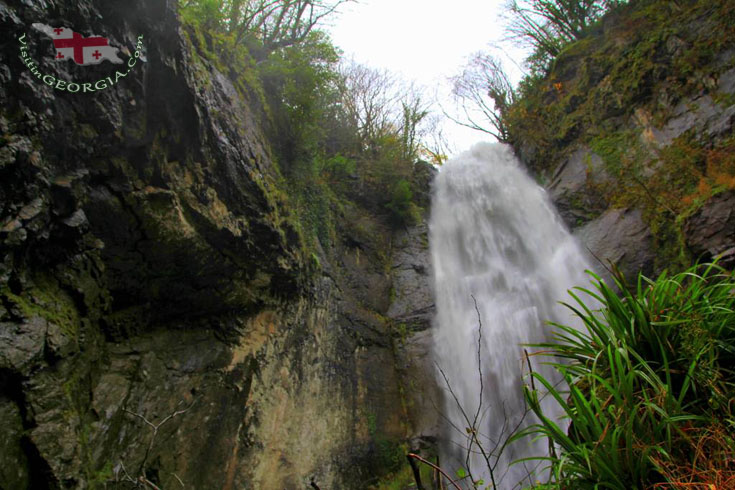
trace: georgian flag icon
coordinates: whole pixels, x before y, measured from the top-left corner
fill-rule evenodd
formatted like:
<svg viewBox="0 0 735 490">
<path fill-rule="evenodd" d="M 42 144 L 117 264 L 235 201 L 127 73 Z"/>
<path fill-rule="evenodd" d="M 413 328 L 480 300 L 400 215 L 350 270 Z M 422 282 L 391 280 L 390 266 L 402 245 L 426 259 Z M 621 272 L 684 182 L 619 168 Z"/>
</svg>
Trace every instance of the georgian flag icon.
<svg viewBox="0 0 735 490">
<path fill-rule="evenodd" d="M 124 63 L 118 56 L 118 49 L 110 46 L 107 38 L 96 36 L 85 37 L 66 27 L 53 27 L 43 24 L 35 23 L 32 27 L 46 34 L 52 38 L 56 52 L 55 60 L 60 61 L 64 61 L 72 59 L 79 65 L 87 65 L 98 64 L 105 60 L 118 64 Z"/>
</svg>

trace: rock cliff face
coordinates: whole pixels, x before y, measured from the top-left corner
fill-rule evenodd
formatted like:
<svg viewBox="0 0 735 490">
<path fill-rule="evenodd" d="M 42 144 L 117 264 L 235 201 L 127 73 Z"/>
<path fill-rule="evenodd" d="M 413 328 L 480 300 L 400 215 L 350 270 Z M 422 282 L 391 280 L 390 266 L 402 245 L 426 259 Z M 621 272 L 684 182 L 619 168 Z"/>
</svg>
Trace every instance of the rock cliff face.
<svg viewBox="0 0 735 490">
<path fill-rule="evenodd" d="M 588 147 L 584 146 L 563 159 L 555 171 L 557 175 L 550 183 L 549 190 L 567 223 L 576 230 L 576 235 L 601 261 L 614 263 L 630 275 L 640 270 L 648 275 L 673 265 L 661 260 L 657 261 L 658 248 L 650 225 L 652 220 L 643 220 L 642 209 L 651 207 L 651 202 L 629 202 L 624 207 L 606 202 L 598 187 L 612 181 L 599 155 Z M 639 158 L 646 161 L 640 185 L 644 187 L 646 179 L 656 179 L 655 166 L 668 164 L 661 156 L 668 149 L 675 149 L 675 140 L 686 134 L 695 135 L 704 147 L 710 148 L 731 135 L 735 116 L 735 105 L 728 105 L 735 92 L 731 79 L 735 76 L 735 69 L 716 74 L 709 89 L 687 95 L 677 106 L 658 110 L 668 115 L 655 125 L 652 121 L 653 115 L 641 108 L 617 130 L 631 131 L 638 140 L 623 144 L 638 145 Z M 680 235 L 686 251 L 695 259 L 710 260 L 719 256 L 722 264 L 731 266 L 735 241 L 731 232 L 732 192 L 724 185 L 719 192 L 703 198 L 701 205 L 688 213 L 696 213 L 697 217 L 683 217 L 687 224 L 681 227 Z M 670 215 L 667 219 L 676 219 L 674 212 L 667 209 L 666 202 L 653 202 L 657 214 Z M 666 98 L 666 89 L 662 87 L 653 97 Z M 715 103 L 711 95 L 716 96 L 722 103 Z"/>
<path fill-rule="evenodd" d="M 419 449 L 432 446 L 440 432 L 441 417 L 439 411 L 443 405 L 443 398 L 435 379 L 436 369 L 432 355 L 433 347 L 432 326 L 435 310 L 433 291 L 432 259 L 429 250 L 427 225 L 425 223 L 407 230 L 396 237 L 395 251 L 392 266 L 394 280 L 393 285 L 394 299 L 387 313 L 394 325 L 394 341 L 399 346 L 396 350 L 398 368 L 407 406 L 407 413 L 410 423 L 413 446 Z"/>
<path fill-rule="evenodd" d="M 735 13 L 731 3 L 718 0 L 681 3 L 650 0 L 630 3 L 610 13 L 583 39 L 569 46 L 559 55 L 546 76 L 529 81 L 510 113 L 511 139 L 519 155 L 548 190 L 568 225 L 597 258 L 606 264 L 609 260 L 631 276 L 641 270 L 647 274 L 683 267 L 693 260 L 710 260 L 720 254 L 722 265 L 733 266 L 732 192 L 735 187 L 735 171 L 733 127 L 735 120 L 735 54 L 728 40 L 732 38 Z"/>
<path fill-rule="evenodd" d="M 408 379 L 405 371 L 426 353 L 427 317 L 433 303 L 428 293 L 425 228 L 415 228 L 397 238 L 377 220 L 365 217 L 369 235 L 344 224 L 334 259 L 320 254 L 321 266 L 306 254 L 264 138 L 254 97 L 193 51 L 180 29 L 173 1 L 90 2 L 63 3 L 52 1 L 0 3 L 0 24 L 6 39 L 0 52 L 0 130 L 0 435 L 0 488 L 94 488 L 107 482 L 142 475 L 166 489 L 185 483 L 188 488 L 307 488 L 312 480 L 323 488 L 362 488 L 402 456 L 398 446 L 413 435 L 431 436 L 432 422 L 417 417 L 421 383 L 433 384 L 433 379 Z M 126 63 L 143 35 L 142 58 L 115 84 L 99 91 L 70 93 L 45 84 L 22 62 L 20 36 L 38 71 L 58 79 L 91 82 L 115 75 L 120 66 L 105 62 L 91 67 L 53 61 L 52 41 L 30 26 L 35 23 L 69 27 L 84 35 L 105 35 L 113 45 L 129 47 L 120 54 Z"/>
</svg>

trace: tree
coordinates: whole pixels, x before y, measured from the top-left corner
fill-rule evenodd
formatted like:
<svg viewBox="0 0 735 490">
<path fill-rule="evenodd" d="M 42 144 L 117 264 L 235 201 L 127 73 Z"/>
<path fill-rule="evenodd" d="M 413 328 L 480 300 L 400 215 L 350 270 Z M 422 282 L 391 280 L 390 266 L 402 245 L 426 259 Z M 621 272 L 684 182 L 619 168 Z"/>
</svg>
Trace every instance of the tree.
<svg viewBox="0 0 735 490">
<path fill-rule="evenodd" d="M 418 152 L 418 157 L 435 166 L 442 166 L 447 160 L 449 155 L 452 151 L 452 147 L 444 135 L 443 126 L 444 119 L 443 115 L 435 113 L 430 113 L 422 120 L 422 124 Z"/>
<path fill-rule="evenodd" d="M 386 204 L 386 208 L 391 212 L 391 217 L 396 225 L 403 226 L 409 226 L 414 225 L 420 221 L 420 210 L 413 201 L 413 193 L 411 189 L 411 185 L 406 179 L 400 179 L 395 183 L 391 192 L 391 200 Z"/>
<path fill-rule="evenodd" d="M 436 127 L 436 121 L 431 115 L 430 104 L 419 86 L 402 82 L 386 71 L 373 68 L 351 61 L 341 63 L 339 71 L 341 78 L 339 90 L 340 92 L 339 117 L 341 126 L 350 128 L 357 137 L 353 151 L 358 153 L 363 152 L 377 152 L 381 146 L 391 139 L 401 145 L 399 158 L 411 162 L 415 161 L 426 146 L 425 140 Z"/>
<path fill-rule="evenodd" d="M 536 74 L 546 69 L 552 59 L 558 55 L 566 44 L 582 38 L 591 26 L 608 10 L 627 2 L 627 0 L 508 0 L 506 6 L 509 19 L 507 30 L 511 37 L 534 51 L 527 61 Z M 498 58 L 488 53 L 478 52 L 470 60 L 459 75 L 451 79 L 453 85 L 452 92 L 453 100 L 462 115 L 459 119 L 446 114 L 453 121 L 464 126 L 490 134 L 500 141 L 507 141 L 509 137 L 506 115 L 509 107 L 515 102 L 515 91 Z"/>
<path fill-rule="evenodd" d="M 235 35 L 236 41 L 240 42 L 247 34 L 256 38 L 262 43 L 264 56 L 280 48 L 291 46 L 303 42 L 316 27 L 326 18 L 337 11 L 340 6 L 354 0 L 335 0 L 329 1 L 307 0 L 224 0 L 223 3 L 229 7 L 228 30 Z"/>
<path fill-rule="evenodd" d="M 464 121 L 449 117 L 454 121 L 464 126 L 490 134 L 500 141 L 508 141 L 508 130 L 505 123 L 505 115 L 508 108 L 514 101 L 515 93 L 511 83 L 503 70 L 499 59 L 487 53 L 479 52 L 473 56 L 460 75 L 451 79 L 453 85 L 452 94 L 456 105 L 464 113 Z"/>
<path fill-rule="evenodd" d="M 341 80 L 339 85 L 342 122 L 353 131 L 357 138 L 357 148 L 353 149 L 359 152 L 374 149 L 382 138 L 394 132 L 398 124 L 397 115 L 395 111 L 396 105 L 400 99 L 397 80 L 391 74 L 386 71 L 373 68 L 351 61 L 341 63 L 339 69 Z"/>
<path fill-rule="evenodd" d="M 305 42 L 313 31 L 328 17 L 336 12 L 341 5 L 355 0 L 331 0 L 327 1 L 313 0 L 180 0 L 180 5 L 183 10 L 188 12 L 209 30 L 231 35 L 237 44 L 245 42 L 249 44 L 253 55 L 258 61 L 262 61 L 272 53 L 282 48 L 293 46 Z"/>
<path fill-rule="evenodd" d="M 509 25 L 507 29 L 511 36 L 534 50 L 534 55 L 541 65 L 558 55 L 565 44 L 580 39 L 585 33 L 590 25 L 597 21 L 605 12 L 614 7 L 627 2 L 627 0 L 509 0 L 507 4 L 510 20 Z"/>
<path fill-rule="evenodd" d="M 340 78 L 337 69 L 338 54 L 326 34 L 318 30 L 313 32 L 300 45 L 282 49 L 274 53 L 257 67 L 268 103 L 274 141 L 283 170 L 289 170 L 295 163 L 309 161 L 329 129 L 325 127 L 325 119 L 329 117 L 339 95 L 334 87 Z"/>
<path fill-rule="evenodd" d="M 422 134 L 422 130 L 421 123 L 426 119 L 430 112 L 427 104 L 418 90 L 412 85 L 401 100 L 402 124 L 399 130 L 401 135 L 402 143 L 404 151 L 403 158 L 412 162 L 417 159 L 421 145 L 420 141 Z"/>
</svg>

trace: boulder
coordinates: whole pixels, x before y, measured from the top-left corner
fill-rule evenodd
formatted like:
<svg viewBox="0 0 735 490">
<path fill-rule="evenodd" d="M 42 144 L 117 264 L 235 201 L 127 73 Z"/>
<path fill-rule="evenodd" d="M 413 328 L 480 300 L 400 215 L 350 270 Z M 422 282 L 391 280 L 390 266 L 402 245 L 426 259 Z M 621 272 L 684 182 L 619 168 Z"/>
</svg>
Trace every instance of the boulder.
<svg viewBox="0 0 735 490">
<path fill-rule="evenodd" d="M 653 272 L 655 256 L 653 246 L 653 237 L 649 228 L 643 221 L 639 210 L 617 209 L 610 209 L 601 215 L 577 230 L 573 233 L 583 245 L 597 261 L 597 270 L 603 270 L 613 263 L 628 277 L 634 277 L 640 271 L 647 275 Z M 604 271 L 602 275 L 609 282 L 611 278 L 609 272 Z"/>
<path fill-rule="evenodd" d="M 735 265 L 735 191 L 728 191 L 715 196 L 703 205 L 697 212 L 687 219 L 684 228 L 685 238 L 687 245 L 696 259 L 708 261 L 718 257 L 721 265 L 731 268 Z"/>
</svg>

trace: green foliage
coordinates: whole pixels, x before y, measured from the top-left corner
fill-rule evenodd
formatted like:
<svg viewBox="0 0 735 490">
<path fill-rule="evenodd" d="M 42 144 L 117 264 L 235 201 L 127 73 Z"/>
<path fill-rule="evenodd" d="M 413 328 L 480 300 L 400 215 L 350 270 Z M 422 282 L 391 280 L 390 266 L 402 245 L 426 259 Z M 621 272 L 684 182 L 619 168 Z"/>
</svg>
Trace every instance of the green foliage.
<svg viewBox="0 0 735 490">
<path fill-rule="evenodd" d="M 196 1 L 189 1 L 181 2 L 181 6 L 180 11 L 184 22 L 190 24 L 196 23 L 210 33 L 220 31 L 225 18 L 225 14 L 222 0 L 198 0 Z"/>
<path fill-rule="evenodd" d="M 406 463 L 405 455 L 409 452 L 407 446 L 399 441 L 388 438 L 380 432 L 378 425 L 378 416 L 372 411 L 366 412 L 366 420 L 368 432 L 372 440 L 371 457 L 371 463 L 377 469 L 376 473 L 385 474 L 393 474 L 399 472 L 402 464 Z M 392 488 L 386 483 L 394 478 L 388 477 L 382 482 L 378 483 L 377 488 Z"/>
<path fill-rule="evenodd" d="M 639 209 L 654 238 L 657 271 L 666 268 L 681 270 L 691 263 L 690 253 L 685 245 L 683 229 L 686 218 L 694 213 L 713 195 L 735 187 L 735 166 L 730 156 L 735 146 L 731 137 L 699 137 L 691 132 L 682 135 L 662 149 L 662 138 L 655 128 L 662 128 L 675 114 L 675 108 L 684 100 L 695 98 L 704 92 L 714 93 L 713 84 L 720 74 L 735 66 L 735 61 L 725 55 L 728 49 L 726 42 L 734 33 L 735 10 L 730 2 L 697 0 L 682 2 L 647 0 L 623 5 L 608 14 L 603 27 L 592 26 L 583 37 L 566 45 L 551 62 L 548 72 L 532 74 L 520 83 L 514 102 L 505 113 L 503 122 L 508 129 L 510 143 L 524 151 L 529 166 L 541 181 L 548 182 L 559 165 L 572 151 L 586 146 L 604 160 L 606 175 L 587 179 L 581 212 L 594 199 L 603 207 Z M 715 97 L 727 108 L 730 97 Z"/>
<path fill-rule="evenodd" d="M 412 469 L 406 458 L 409 451 L 408 445 L 403 444 L 397 446 L 397 455 L 400 454 L 400 458 L 393 472 L 383 477 L 376 483 L 369 486 L 369 490 L 403 490 L 416 488 L 416 485 Z M 429 466 L 424 464 L 418 464 L 419 471 L 424 488 L 438 488 L 435 470 Z M 423 455 L 428 460 L 439 462 L 436 454 Z"/>
<path fill-rule="evenodd" d="M 394 184 L 390 201 L 385 205 L 392 212 L 392 219 L 398 224 L 408 226 L 415 224 L 420 220 L 420 210 L 413 201 L 413 194 L 411 190 L 411 185 L 406 179 L 401 179 Z"/>
<path fill-rule="evenodd" d="M 299 46 L 312 34 L 324 20 L 335 13 L 340 5 L 350 0 L 317 1 L 313 0 L 281 1 L 267 2 L 256 0 L 178 0 L 183 19 L 188 22 L 194 21 L 201 24 L 208 32 L 228 35 L 237 46 L 246 46 L 257 60 L 263 60 L 281 49 Z"/>
<path fill-rule="evenodd" d="M 537 172 L 547 172 L 558 164 L 558 148 L 573 143 L 584 144 L 618 127 L 632 116 L 636 108 L 662 117 L 684 95 L 704 89 L 704 80 L 732 66 L 720 62 L 715 54 L 724 51 L 723 39 L 730 37 L 733 27 L 724 19 L 733 18 L 732 9 L 722 0 L 714 1 L 697 0 L 678 6 L 673 2 L 656 0 L 625 5 L 610 14 L 609 28 L 588 31 L 586 36 L 568 45 L 554 58 L 548 73 L 532 74 L 520 83 L 517 96 L 505 116 L 511 143 L 533 145 L 536 151 L 530 165 Z"/>
<path fill-rule="evenodd" d="M 376 484 L 369 487 L 372 490 L 403 490 L 416 488 L 413 472 L 409 464 L 407 462 L 401 466 L 399 470 L 383 478 Z M 419 468 L 422 483 L 426 486 L 430 482 L 432 482 L 434 477 L 432 468 L 422 464 Z"/>
<path fill-rule="evenodd" d="M 267 111 L 265 96 L 261 82 L 257 75 L 255 62 L 247 49 L 243 46 L 237 45 L 234 38 L 226 33 L 207 27 L 206 17 L 200 17 L 186 9 L 182 9 L 182 32 L 190 47 L 189 51 L 196 80 L 201 88 L 211 88 L 210 64 L 222 73 L 228 75 L 234 84 L 240 96 L 245 99 L 255 112 L 262 110 Z"/>
<path fill-rule="evenodd" d="M 345 100 L 359 98 L 358 92 L 346 94 L 346 75 L 337 68 L 340 54 L 325 33 L 312 26 L 294 24 L 296 31 L 276 33 L 265 12 L 258 12 L 257 2 L 229 0 L 180 0 L 180 7 L 183 29 L 190 46 L 194 75 L 201 89 L 211 89 L 213 68 L 227 75 L 235 85 L 244 105 L 251 107 L 264 128 L 278 166 L 266 193 L 277 204 L 274 214 L 283 214 L 304 242 L 304 262 L 314 271 L 322 252 L 329 254 L 337 244 L 336 229 L 344 208 L 354 202 L 382 215 L 386 209 L 392 224 L 401 225 L 415 222 L 419 214 L 408 181 L 411 177 L 421 134 L 417 126 L 428 114 L 420 97 L 410 94 L 391 101 L 401 116 L 394 127 L 389 124 L 365 145 L 360 144 L 359 127 L 344 123 L 350 118 Z M 295 10 L 285 4 L 273 7 L 297 15 Z M 268 36 L 290 36 L 284 43 Z M 320 11 L 327 4 L 312 4 Z M 286 21 L 299 23 L 295 16 Z M 395 185 L 402 178 L 406 184 Z"/>
<path fill-rule="evenodd" d="M 39 317 L 57 326 L 64 335 L 74 339 L 77 338 L 82 321 L 73 299 L 53 278 L 40 275 L 33 278 L 35 286 L 31 288 L 24 294 L 14 294 L 7 285 L 0 286 L 0 297 L 7 309 L 15 310 L 18 315 L 28 319 Z"/>
<path fill-rule="evenodd" d="M 566 387 L 554 386 L 537 372 L 532 375 L 538 389 L 526 386 L 525 397 L 541 421 L 515 437 L 546 437 L 558 446 L 560 452 L 544 459 L 550 464 L 552 480 L 548 488 L 603 488 L 622 489 L 647 488 L 656 483 L 666 481 L 669 466 L 692 468 L 694 473 L 700 464 L 692 451 L 692 440 L 700 431 L 718 427 L 732 437 L 735 433 L 735 418 L 730 401 L 735 394 L 732 368 L 735 364 L 735 284 L 731 273 L 715 265 L 704 265 L 670 276 L 665 273 L 653 281 L 640 275 L 632 291 L 619 273 L 614 277 L 621 296 L 596 276 L 595 290 L 578 289 L 585 296 L 570 292 L 576 303 L 567 305 L 584 323 L 584 330 L 556 324 L 556 342 L 537 345 L 566 380 Z M 561 407 L 570 424 L 567 431 L 561 421 L 551 419 L 541 410 L 541 396 L 552 396 Z M 713 454 L 709 458 L 725 456 Z"/>
<path fill-rule="evenodd" d="M 316 247 L 317 240 L 321 247 L 327 251 L 336 241 L 335 219 L 336 209 L 339 204 L 339 200 L 326 183 L 314 175 L 310 175 L 304 172 L 300 172 L 295 175 L 290 185 L 292 197 L 291 202 L 299 218 L 300 223 L 309 247 L 313 251 Z"/>
<path fill-rule="evenodd" d="M 402 443 L 381 437 L 376 437 L 375 443 L 376 447 L 376 462 L 379 467 L 388 472 L 394 472 L 398 470 L 402 464 L 406 461 L 405 456 L 408 452 L 406 447 Z"/>
<path fill-rule="evenodd" d="M 325 136 L 321 125 L 327 109 L 335 98 L 333 86 L 336 79 L 335 65 L 338 59 L 337 51 L 323 32 L 315 31 L 300 45 L 275 52 L 258 66 L 258 71 L 269 102 L 272 120 L 272 140 L 276 143 L 283 170 L 288 172 L 289 168 L 300 161 L 309 160 L 315 153 Z"/>
<path fill-rule="evenodd" d="M 507 28 L 510 34 L 522 44 L 532 48 L 533 52 L 527 61 L 533 74 L 538 74 L 545 72 L 551 62 L 568 44 L 583 38 L 586 33 L 597 23 L 604 13 L 627 2 L 627 0 L 511 0 L 508 4 L 510 22 Z"/>
<path fill-rule="evenodd" d="M 318 162 L 318 171 L 329 181 L 333 183 L 339 183 L 346 182 L 356 171 L 356 164 L 354 160 L 337 153 L 336 155 Z"/>
</svg>

